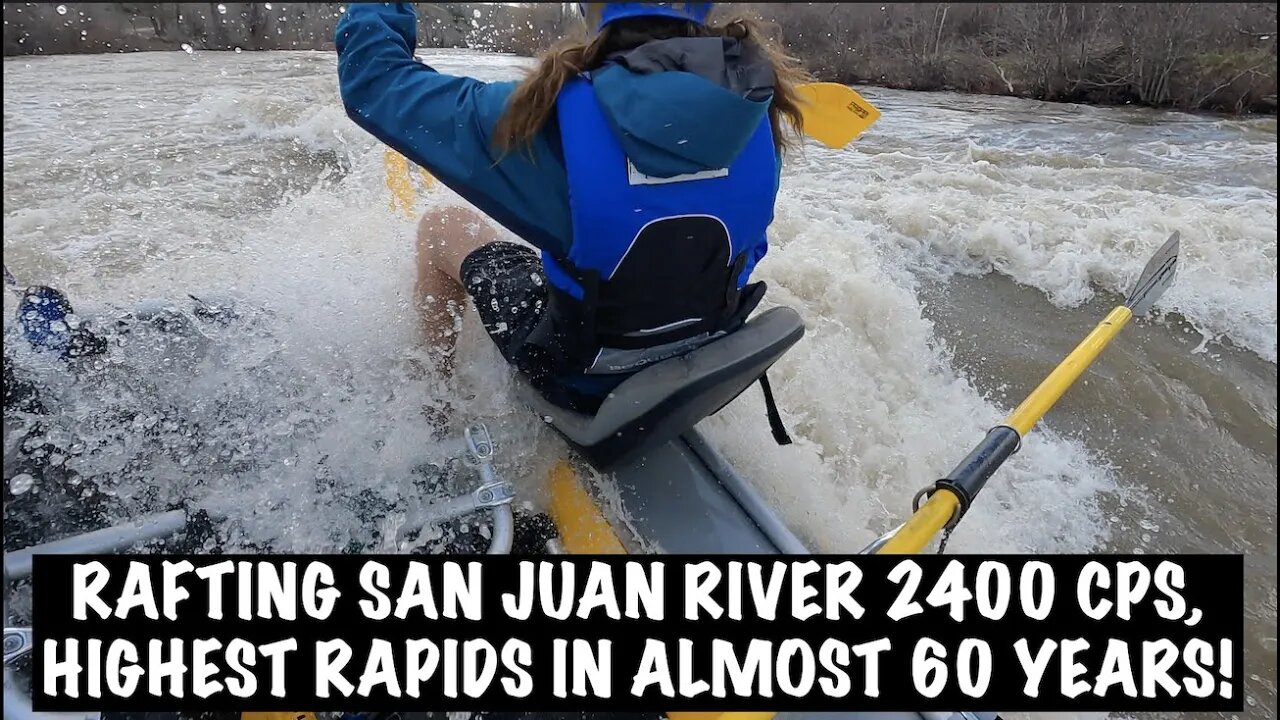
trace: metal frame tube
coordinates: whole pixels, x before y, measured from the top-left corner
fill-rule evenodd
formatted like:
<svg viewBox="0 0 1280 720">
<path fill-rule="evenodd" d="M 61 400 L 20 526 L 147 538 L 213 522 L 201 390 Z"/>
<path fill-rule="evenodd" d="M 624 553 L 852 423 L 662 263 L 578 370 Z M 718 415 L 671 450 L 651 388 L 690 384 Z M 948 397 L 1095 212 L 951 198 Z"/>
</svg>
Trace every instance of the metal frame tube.
<svg viewBox="0 0 1280 720">
<path fill-rule="evenodd" d="M 492 509 L 491 541 L 487 554 L 510 554 L 514 540 L 514 514 L 509 505 L 502 505 Z"/>
<path fill-rule="evenodd" d="M 138 523 L 118 525 L 6 553 L 4 557 L 4 567 L 7 581 L 30 576 L 33 556 L 37 554 L 95 554 L 111 552 L 128 548 L 138 543 L 170 536 L 185 528 L 188 521 L 188 513 L 182 509 L 143 517 Z"/>
<path fill-rule="evenodd" d="M 711 447 L 695 428 L 686 432 L 682 437 L 694 453 L 709 469 L 766 536 L 782 554 L 812 554 L 811 550 L 782 522 L 754 488 L 715 449 Z"/>
</svg>

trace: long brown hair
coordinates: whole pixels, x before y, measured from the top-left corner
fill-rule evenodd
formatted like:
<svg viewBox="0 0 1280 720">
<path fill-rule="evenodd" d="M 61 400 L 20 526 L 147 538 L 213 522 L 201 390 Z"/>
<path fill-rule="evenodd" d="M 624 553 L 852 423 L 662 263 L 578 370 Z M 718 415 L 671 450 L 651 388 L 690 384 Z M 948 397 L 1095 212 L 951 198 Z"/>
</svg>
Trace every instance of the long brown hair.
<svg viewBox="0 0 1280 720">
<path fill-rule="evenodd" d="M 593 37 L 571 36 L 561 40 L 541 55 L 537 65 L 512 94 L 507 107 L 495 127 L 493 140 L 497 149 L 504 153 L 528 145 L 554 112 L 557 98 L 564 85 L 578 74 L 600 68 L 610 54 L 638 47 L 648 41 L 678 37 L 728 37 L 758 45 L 772 67 L 774 78 L 773 96 L 768 110 L 775 146 L 783 150 L 792 148 L 795 136 L 803 132 L 801 101 L 795 87 L 809 80 L 809 76 L 794 58 L 788 56 L 766 36 L 759 24 L 747 18 L 735 18 L 722 25 L 707 25 L 666 17 L 644 17 L 621 20 L 611 23 Z"/>
</svg>

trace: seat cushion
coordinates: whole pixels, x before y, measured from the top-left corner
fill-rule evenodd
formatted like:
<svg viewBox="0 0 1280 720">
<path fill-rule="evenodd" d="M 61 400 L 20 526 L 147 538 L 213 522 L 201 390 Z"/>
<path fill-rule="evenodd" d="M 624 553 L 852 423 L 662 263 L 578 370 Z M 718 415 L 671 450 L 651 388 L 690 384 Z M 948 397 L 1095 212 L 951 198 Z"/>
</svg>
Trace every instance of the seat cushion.
<svg viewBox="0 0 1280 720">
<path fill-rule="evenodd" d="M 746 322 L 739 330 L 687 354 L 652 365 L 627 379 L 611 393 L 594 416 L 578 413 L 553 405 L 525 383 L 522 392 L 524 399 L 595 465 L 602 467 L 621 462 L 642 452 L 644 448 L 676 437 L 741 394 L 804 335 L 804 324 L 797 312 L 787 307 L 776 307 Z"/>
</svg>

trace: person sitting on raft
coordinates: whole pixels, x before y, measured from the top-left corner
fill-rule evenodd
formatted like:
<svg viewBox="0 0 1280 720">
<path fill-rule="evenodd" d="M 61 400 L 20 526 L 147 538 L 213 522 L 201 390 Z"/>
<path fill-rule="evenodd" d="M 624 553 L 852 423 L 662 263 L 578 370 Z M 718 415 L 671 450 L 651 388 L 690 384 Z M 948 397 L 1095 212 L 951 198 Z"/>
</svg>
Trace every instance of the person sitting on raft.
<svg viewBox="0 0 1280 720">
<path fill-rule="evenodd" d="M 739 327 L 761 300 L 765 287 L 750 277 L 765 253 L 781 175 L 782 151 L 794 144 L 802 123 L 796 86 L 807 76 L 747 19 L 708 25 L 711 3 L 579 3 L 591 37 L 560 40 L 522 82 L 489 82 L 443 74 L 414 59 L 417 19 L 410 3 L 351 3 L 336 30 L 340 91 L 347 113 L 360 127 L 426 170 L 489 218 L 539 250 L 499 239 L 498 229 L 470 209 L 451 207 L 427 211 L 417 227 L 417 297 L 427 338 L 439 348 L 445 372 L 453 366 L 455 314 L 470 294 L 486 330 L 506 358 L 553 404 L 592 414 L 612 388 L 646 365 L 682 354 Z"/>
</svg>

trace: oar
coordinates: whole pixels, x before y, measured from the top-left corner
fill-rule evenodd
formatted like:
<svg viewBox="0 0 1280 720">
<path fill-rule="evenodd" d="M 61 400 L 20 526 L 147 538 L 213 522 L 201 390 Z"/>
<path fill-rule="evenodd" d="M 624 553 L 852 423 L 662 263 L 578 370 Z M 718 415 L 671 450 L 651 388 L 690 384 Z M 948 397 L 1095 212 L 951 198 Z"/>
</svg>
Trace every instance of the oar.
<svg viewBox="0 0 1280 720">
<path fill-rule="evenodd" d="M 802 107 L 805 134 L 834 149 L 842 148 L 865 131 L 880 118 L 880 111 L 849 87 L 837 83 L 822 82 L 802 85 L 797 88 L 800 95 L 806 101 Z"/>
<path fill-rule="evenodd" d="M 880 118 L 880 111 L 849 87 L 837 83 L 821 82 L 801 85 L 796 87 L 803 101 L 802 108 L 805 133 L 832 149 L 842 148 L 865 131 Z M 386 182 L 391 194 L 391 209 L 412 218 L 415 193 L 408 160 L 394 150 L 386 149 L 384 157 L 386 168 Z M 418 169 L 429 190 L 436 180 L 424 169 Z"/>
<path fill-rule="evenodd" d="M 413 207 L 415 196 L 415 190 L 409 169 L 410 162 L 402 155 L 389 148 L 384 152 L 384 160 L 386 167 L 386 182 L 391 194 L 391 208 L 394 212 L 397 208 L 410 218 L 414 215 Z M 435 180 L 426 170 L 419 168 L 423 180 L 429 190 L 434 184 Z"/>
<path fill-rule="evenodd" d="M 883 554 L 909 554 L 921 552 L 940 530 L 952 528 L 968 509 L 989 478 L 1004 461 L 1018 450 L 1023 438 L 1040 418 L 1056 403 L 1134 315 L 1145 315 L 1174 280 L 1179 252 L 1179 233 L 1175 232 L 1150 260 L 1124 303 L 1112 310 L 1039 386 L 998 426 L 990 430 L 982 442 L 943 479 L 936 482 L 928 501 L 877 551 Z"/>
</svg>

